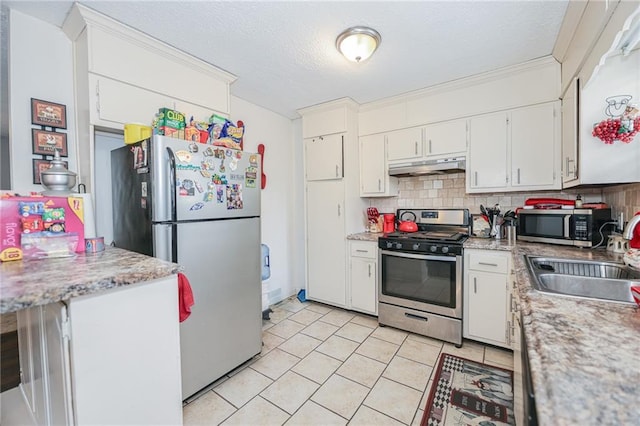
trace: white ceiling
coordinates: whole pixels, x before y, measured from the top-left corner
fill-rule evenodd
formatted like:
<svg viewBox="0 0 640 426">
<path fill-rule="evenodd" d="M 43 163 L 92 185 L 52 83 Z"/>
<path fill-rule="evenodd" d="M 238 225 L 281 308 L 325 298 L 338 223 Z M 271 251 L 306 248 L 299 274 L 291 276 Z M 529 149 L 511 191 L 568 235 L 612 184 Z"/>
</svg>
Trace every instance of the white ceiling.
<svg viewBox="0 0 640 426">
<path fill-rule="evenodd" d="M 298 117 L 296 109 L 347 96 L 360 104 L 546 56 L 551 54 L 568 4 L 567 0 L 537 1 L 476 1 L 258 1 L 80 1 L 85 5 L 191 54 L 239 77 L 230 87 L 233 95 L 291 118 Z M 382 44 L 369 61 L 358 64 L 348 62 L 335 50 L 335 39 L 342 30 L 355 25 L 371 26 L 382 35 Z M 73 3 L 66 1 L 3 1 L 5 5 L 60 27 Z"/>
</svg>

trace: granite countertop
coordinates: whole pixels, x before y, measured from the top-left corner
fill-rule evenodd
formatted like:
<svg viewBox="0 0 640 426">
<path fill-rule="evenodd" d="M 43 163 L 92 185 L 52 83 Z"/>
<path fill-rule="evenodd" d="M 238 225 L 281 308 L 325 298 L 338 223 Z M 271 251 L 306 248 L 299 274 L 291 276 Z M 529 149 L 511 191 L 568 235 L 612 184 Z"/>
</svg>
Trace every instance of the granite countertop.
<svg viewBox="0 0 640 426">
<path fill-rule="evenodd" d="M 471 237 L 465 244 L 465 248 L 512 250 L 517 283 L 520 310 L 522 314 L 532 377 L 536 398 L 538 420 L 540 424 L 568 425 L 581 424 L 605 425 L 636 424 L 640 416 L 640 367 L 640 310 L 633 305 L 556 296 L 532 291 L 531 280 L 524 258 L 526 254 L 577 259 L 587 259 L 622 262 L 622 256 L 600 249 L 594 250 L 552 245 L 517 242 L 511 246 L 503 240 L 485 240 Z"/>
<path fill-rule="evenodd" d="M 44 260 L 33 260 L 6 262 L 0 264 L 0 315 L 26 308 L 65 300 L 79 296 L 99 293 L 114 288 L 135 284 L 176 274 L 182 269 L 179 265 L 137 253 L 108 246 L 105 251 L 93 254 L 80 254 L 67 258 L 56 258 Z"/>
<path fill-rule="evenodd" d="M 376 242 L 378 241 L 378 238 L 384 235 L 383 233 L 365 232 L 361 232 L 363 233 L 359 233 L 351 234 L 347 235 L 347 240 L 369 241 Z"/>
</svg>

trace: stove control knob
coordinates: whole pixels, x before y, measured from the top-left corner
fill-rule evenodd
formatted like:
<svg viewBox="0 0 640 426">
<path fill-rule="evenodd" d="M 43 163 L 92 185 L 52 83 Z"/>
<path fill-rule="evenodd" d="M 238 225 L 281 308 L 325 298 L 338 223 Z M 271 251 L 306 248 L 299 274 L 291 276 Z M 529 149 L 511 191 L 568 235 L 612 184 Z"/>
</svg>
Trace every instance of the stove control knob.
<svg viewBox="0 0 640 426">
<path fill-rule="evenodd" d="M 437 246 L 431 246 L 430 249 L 430 251 L 435 253 L 437 250 Z"/>
<path fill-rule="evenodd" d="M 442 248 L 442 253 L 446 253 L 445 254 L 449 252 L 449 248 L 445 246 L 445 247 Z"/>
<path fill-rule="evenodd" d="M 393 243 L 391 242 L 386 242 L 386 248 L 390 248 L 389 249 L 393 247 Z"/>
<path fill-rule="evenodd" d="M 400 243 L 396 243 L 395 246 L 396 249 L 402 249 L 402 244 Z"/>
<path fill-rule="evenodd" d="M 413 246 L 413 250 L 419 250 L 420 246 L 420 244 L 418 243 L 414 243 Z"/>
</svg>

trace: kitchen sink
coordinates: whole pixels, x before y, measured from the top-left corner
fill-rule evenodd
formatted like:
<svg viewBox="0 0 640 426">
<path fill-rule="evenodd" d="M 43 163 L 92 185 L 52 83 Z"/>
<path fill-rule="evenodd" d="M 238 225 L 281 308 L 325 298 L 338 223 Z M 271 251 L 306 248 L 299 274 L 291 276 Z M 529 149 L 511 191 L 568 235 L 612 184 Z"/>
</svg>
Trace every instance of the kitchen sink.
<svg viewBox="0 0 640 426">
<path fill-rule="evenodd" d="M 546 293 L 567 296 L 603 300 L 624 303 L 634 303 L 630 289 L 634 285 L 640 285 L 640 271 L 631 268 L 621 263 L 544 257 L 530 256 L 525 256 L 529 270 L 533 277 L 533 286 L 535 290 Z"/>
</svg>

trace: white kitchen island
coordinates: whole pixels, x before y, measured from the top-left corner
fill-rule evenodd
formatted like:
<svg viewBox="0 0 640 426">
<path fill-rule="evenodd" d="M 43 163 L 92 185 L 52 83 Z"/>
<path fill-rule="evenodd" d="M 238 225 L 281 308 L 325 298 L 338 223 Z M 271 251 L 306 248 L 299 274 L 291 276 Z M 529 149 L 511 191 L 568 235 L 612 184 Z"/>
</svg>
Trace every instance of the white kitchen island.
<svg viewBox="0 0 640 426">
<path fill-rule="evenodd" d="M 21 374 L 21 385 L 2 394 L 1 424 L 5 425 L 18 424 L 107 424 L 111 425 L 182 424 L 182 410 L 180 348 L 177 281 L 178 265 L 109 246 L 105 252 L 58 259 L 10 262 L 0 265 L 0 313 L 17 312 Z"/>
</svg>

